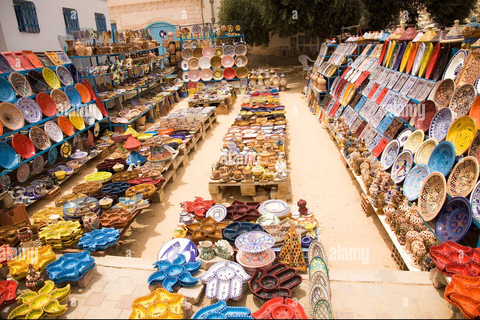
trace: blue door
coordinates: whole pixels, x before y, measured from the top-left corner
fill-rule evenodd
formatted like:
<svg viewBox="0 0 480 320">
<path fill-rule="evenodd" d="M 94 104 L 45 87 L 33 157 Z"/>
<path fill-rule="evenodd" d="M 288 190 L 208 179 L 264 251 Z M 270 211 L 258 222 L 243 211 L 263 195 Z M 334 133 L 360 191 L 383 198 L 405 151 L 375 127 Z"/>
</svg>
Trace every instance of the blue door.
<svg viewBox="0 0 480 320">
<path fill-rule="evenodd" d="M 156 22 L 151 24 L 146 28 L 150 29 L 152 35 L 156 41 L 160 43 L 160 54 L 164 54 L 166 50 L 162 45 L 164 38 L 161 37 L 160 34 L 164 30 L 166 35 L 169 31 L 175 33 L 176 26 L 172 24 L 165 22 Z M 179 39 L 175 37 L 175 40 L 179 40 Z"/>
</svg>

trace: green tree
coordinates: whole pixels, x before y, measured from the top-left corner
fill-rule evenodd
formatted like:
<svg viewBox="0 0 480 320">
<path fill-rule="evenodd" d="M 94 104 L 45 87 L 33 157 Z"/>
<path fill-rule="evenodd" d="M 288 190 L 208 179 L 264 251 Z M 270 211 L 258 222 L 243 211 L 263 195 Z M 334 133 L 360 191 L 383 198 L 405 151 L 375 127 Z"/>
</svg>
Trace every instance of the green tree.
<svg viewBox="0 0 480 320">
<path fill-rule="evenodd" d="M 477 0 L 463 0 L 459 1 L 449 0 L 426 0 L 425 2 L 426 8 L 430 15 L 433 21 L 438 24 L 444 26 L 450 26 L 454 24 L 454 20 L 458 19 L 462 21 L 470 16 L 471 13 L 476 7 Z"/>
<path fill-rule="evenodd" d="M 389 1 L 367 0 L 363 0 L 364 6 L 363 19 L 364 23 L 362 26 L 365 30 L 374 31 L 380 30 L 384 29 L 389 26 L 394 26 L 398 24 L 399 20 L 399 15 L 401 8 L 401 2 L 396 0 Z"/>
</svg>

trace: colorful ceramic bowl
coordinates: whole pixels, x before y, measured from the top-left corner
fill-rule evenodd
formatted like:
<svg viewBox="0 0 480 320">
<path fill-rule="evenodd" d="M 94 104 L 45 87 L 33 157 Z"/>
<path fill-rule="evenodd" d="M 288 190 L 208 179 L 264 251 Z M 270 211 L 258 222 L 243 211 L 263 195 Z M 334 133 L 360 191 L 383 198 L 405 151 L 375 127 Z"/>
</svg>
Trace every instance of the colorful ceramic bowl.
<svg viewBox="0 0 480 320">
<path fill-rule="evenodd" d="M 475 121 L 469 116 L 462 116 L 456 120 L 451 126 L 446 136 L 446 140 L 452 142 L 455 148 L 456 155 L 460 155 L 466 152 L 469 148 L 474 138 L 477 133 L 477 127 Z"/>
<path fill-rule="evenodd" d="M 476 89 L 473 85 L 469 84 L 465 84 L 457 89 L 454 94 L 448 107 L 454 112 L 455 119 L 468 114 L 470 110 L 471 106 L 477 95 Z"/>
<path fill-rule="evenodd" d="M 77 130 L 81 130 L 85 129 L 85 123 L 83 119 L 80 114 L 74 111 L 69 113 L 69 119 L 72 124 Z"/>
<path fill-rule="evenodd" d="M 221 68 L 222 66 L 222 58 L 219 56 L 215 56 L 211 58 L 210 63 L 211 67 L 214 68 Z"/>
<path fill-rule="evenodd" d="M 453 111 L 449 108 L 441 108 L 435 115 L 430 123 L 429 134 L 430 137 L 440 141 L 444 140 L 448 132 L 450 127 L 453 122 L 453 116 L 454 118 Z"/>
<path fill-rule="evenodd" d="M 397 139 L 399 143 L 400 147 L 403 147 L 408 140 L 409 137 L 413 134 L 413 130 L 409 128 L 408 128 L 404 130 L 398 135 Z M 403 122 L 402 125 L 403 127 Z"/>
<path fill-rule="evenodd" d="M 455 166 L 452 170 L 447 181 L 447 192 L 450 196 L 455 197 L 457 196 L 464 197 L 468 196 L 475 186 L 478 179 L 479 173 L 479 164 L 476 158 L 471 156 L 468 156 L 461 159 Z"/>
<path fill-rule="evenodd" d="M 52 69 L 48 68 L 43 68 L 42 70 L 42 74 L 45 80 L 50 87 L 54 89 L 58 89 L 62 86 L 61 85 L 60 81 L 55 73 Z"/>
<path fill-rule="evenodd" d="M 245 67 L 238 67 L 236 70 L 236 74 L 237 78 L 242 79 L 246 79 L 248 76 L 248 69 Z"/>
<path fill-rule="evenodd" d="M 400 148 L 400 146 L 398 140 L 393 140 L 388 143 L 383 152 L 380 160 L 383 168 L 385 170 L 389 169 L 394 163 L 396 158 L 397 158 Z"/>
<path fill-rule="evenodd" d="M 418 204 L 419 213 L 425 221 L 430 221 L 434 219 L 438 214 L 442 208 L 444 202 L 446 198 L 446 184 L 445 177 L 439 172 L 430 173 L 423 183 L 421 188 L 419 197 Z"/>
<path fill-rule="evenodd" d="M 191 70 L 188 72 L 188 76 L 189 80 L 195 82 L 200 80 L 200 71 L 198 70 Z"/>
<path fill-rule="evenodd" d="M 436 219 L 435 228 L 435 232 L 442 242 L 448 241 L 459 242 L 467 233 L 473 221 L 470 202 L 465 197 L 455 197 L 447 201 L 447 202 Z"/>
<path fill-rule="evenodd" d="M 429 129 L 430 124 L 437 111 L 437 109 L 435 104 L 432 100 L 428 100 L 420 104 L 420 108 L 415 117 L 415 128 L 418 129 L 422 130 L 426 133 Z"/>
<path fill-rule="evenodd" d="M 405 150 L 399 154 L 392 167 L 391 172 L 391 177 L 394 183 L 398 184 L 404 180 L 408 173 L 412 168 L 413 164 L 413 156 L 412 152 L 408 150 Z"/>
<path fill-rule="evenodd" d="M 451 59 L 446 69 L 445 70 L 442 80 L 448 79 L 455 80 L 461 69 L 464 63 L 467 56 L 467 51 L 463 50 L 459 50 Z"/>
<path fill-rule="evenodd" d="M 414 201 L 419 197 L 421 188 L 423 183 L 430 173 L 430 170 L 427 165 L 423 164 L 419 164 L 414 167 L 408 174 L 405 180 L 403 187 L 403 192 L 406 198 L 410 201 Z"/>
<path fill-rule="evenodd" d="M 8 102 L 0 103 L 0 123 L 12 131 L 20 129 L 25 125 L 24 117 L 22 113 L 14 104 Z"/>
<path fill-rule="evenodd" d="M 221 58 L 221 63 L 224 68 L 233 67 L 235 63 L 234 57 L 230 55 L 226 55 Z"/>
<path fill-rule="evenodd" d="M 473 217 L 477 222 L 480 222 L 480 180 L 476 185 L 470 196 L 470 200 Z"/>
<path fill-rule="evenodd" d="M 217 68 L 213 70 L 213 79 L 218 81 L 223 79 L 223 70 L 221 69 Z"/>
<path fill-rule="evenodd" d="M 412 133 L 406 142 L 403 148 L 404 150 L 408 150 L 412 152 L 412 154 L 415 154 L 423 142 L 424 140 L 425 135 L 423 131 L 424 130 L 416 130 L 416 131 Z"/>
<path fill-rule="evenodd" d="M 228 80 L 234 79 L 236 74 L 235 69 L 231 67 L 227 67 L 229 68 L 225 68 L 223 71 L 224 78 Z"/>
<path fill-rule="evenodd" d="M 38 93 L 36 97 L 36 101 L 40 108 L 42 112 L 45 116 L 50 117 L 56 114 L 57 111 L 55 102 L 51 97 L 51 96 L 43 92 L 39 93 Z"/>
<path fill-rule="evenodd" d="M 455 82 L 451 79 L 446 79 L 442 81 L 441 81 L 436 90 L 434 96 L 434 101 L 437 106 L 438 109 L 448 106 L 454 94 L 455 90 Z"/>
<path fill-rule="evenodd" d="M 439 142 L 434 138 L 430 138 L 423 142 L 420 146 L 415 154 L 414 161 L 417 164 L 423 164 L 427 165 L 431 154 L 436 146 L 437 146 Z"/>
<path fill-rule="evenodd" d="M 447 141 L 443 141 L 436 146 L 431 155 L 429 159 L 428 165 L 431 172 L 440 172 L 443 176 L 447 176 L 454 164 L 455 160 L 455 147 L 451 142 Z"/>
</svg>

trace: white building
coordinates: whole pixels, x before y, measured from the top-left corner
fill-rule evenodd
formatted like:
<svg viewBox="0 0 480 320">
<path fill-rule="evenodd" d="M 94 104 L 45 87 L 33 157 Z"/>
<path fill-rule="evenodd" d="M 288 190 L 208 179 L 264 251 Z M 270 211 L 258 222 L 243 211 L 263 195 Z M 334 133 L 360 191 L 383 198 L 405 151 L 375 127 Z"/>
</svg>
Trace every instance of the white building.
<svg viewBox="0 0 480 320">
<path fill-rule="evenodd" d="M 0 0 L 0 52 L 28 50 L 37 51 L 47 51 L 62 50 L 65 45 L 64 38 L 74 39 L 72 35 L 73 30 L 97 29 L 105 27 L 107 30 L 111 30 L 110 20 L 107 0 Z"/>
</svg>

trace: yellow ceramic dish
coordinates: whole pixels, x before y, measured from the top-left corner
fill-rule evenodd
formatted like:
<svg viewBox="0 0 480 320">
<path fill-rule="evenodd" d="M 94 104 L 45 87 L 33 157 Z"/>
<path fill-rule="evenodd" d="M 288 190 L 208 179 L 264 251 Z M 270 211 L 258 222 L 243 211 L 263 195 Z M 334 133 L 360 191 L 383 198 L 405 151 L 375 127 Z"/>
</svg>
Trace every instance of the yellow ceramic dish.
<svg viewBox="0 0 480 320">
<path fill-rule="evenodd" d="M 399 43 L 395 41 L 394 45 L 393 43 L 392 45 L 391 56 L 390 54 L 389 59 L 387 62 L 387 67 L 389 68 L 393 68 L 394 63 L 396 59 L 395 59 L 398 52 L 400 48 L 400 44 Z"/>
<path fill-rule="evenodd" d="M 477 133 L 477 126 L 473 118 L 469 116 L 463 116 L 459 118 L 451 125 L 446 137 L 446 140 L 451 142 L 454 145 L 456 154 L 457 156 L 462 154 L 467 151 L 471 144 L 474 138 Z"/>
<path fill-rule="evenodd" d="M 385 66 L 388 68 L 390 66 L 393 54 L 395 50 L 397 43 L 396 41 L 391 41 L 389 44 L 389 45 L 385 61 Z"/>
<path fill-rule="evenodd" d="M 424 131 L 419 129 L 412 133 L 405 143 L 404 148 L 404 150 L 408 150 L 412 152 L 412 154 L 415 154 L 423 142 L 425 136 Z"/>
<path fill-rule="evenodd" d="M 153 137 L 153 135 L 151 134 L 141 134 L 137 136 L 137 139 L 142 142 L 146 141 L 148 139 Z"/>
<path fill-rule="evenodd" d="M 417 164 L 423 164 L 428 165 L 428 163 L 430 156 L 434 149 L 438 144 L 438 140 L 434 138 L 431 138 L 424 141 L 417 150 L 414 157 L 414 162 Z"/>
<path fill-rule="evenodd" d="M 75 112 L 70 112 L 69 117 L 69 119 L 73 125 L 77 130 L 81 130 L 85 129 L 85 123 L 83 119 L 80 115 L 80 114 L 74 111 Z"/>
<path fill-rule="evenodd" d="M 112 173 L 108 172 L 95 172 L 97 173 L 90 174 L 85 177 L 85 181 L 87 182 L 91 181 L 96 182 L 109 182 L 112 177 Z"/>
<path fill-rule="evenodd" d="M 50 216 L 54 215 L 58 215 L 61 218 L 63 218 L 63 211 L 61 207 L 48 207 L 33 214 L 32 218 L 34 224 L 42 224 L 46 222 Z"/>
<path fill-rule="evenodd" d="M 42 69 L 42 74 L 44 78 L 48 85 L 54 89 L 59 89 L 61 86 L 61 84 L 58 78 L 53 70 L 49 68 L 46 67 Z"/>
<path fill-rule="evenodd" d="M 28 270 L 28 265 L 31 264 L 37 269 L 42 272 L 47 265 L 56 260 L 56 256 L 49 245 L 37 248 L 27 249 L 23 250 L 21 254 L 16 257 L 8 262 L 8 265 L 10 273 L 14 279 L 19 280 L 25 278 L 27 274 Z"/>
<path fill-rule="evenodd" d="M 56 170 L 55 175 L 58 180 L 63 180 L 65 178 L 66 174 L 66 172 L 64 171 L 57 171 Z"/>
<path fill-rule="evenodd" d="M 413 47 L 413 43 L 411 42 L 409 42 L 405 50 L 401 63 L 399 71 L 402 72 L 404 72 L 408 63 L 409 57 Z"/>
<path fill-rule="evenodd" d="M 127 135 L 129 134 L 136 138 L 140 135 L 137 131 L 130 126 L 129 126 L 123 135 Z"/>
<path fill-rule="evenodd" d="M 422 60 L 418 75 L 419 77 L 423 77 L 424 76 L 429 64 L 434 48 L 433 44 L 431 43 L 429 43 L 426 50 Z"/>
<path fill-rule="evenodd" d="M 182 142 L 182 139 L 171 139 L 164 142 L 167 143 L 175 143 L 182 144 L 183 140 Z"/>
<path fill-rule="evenodd" d="M 132 304 L 132 313 L 129 318 L 132 319 L 158 318 L 167 319 L 183 319 L 183 309 L 184 299 L 183 295 L 175 293 L 171 293 L 161 287 L 152 292 L 148 295 L 135 299 Z"/>
<path fill-rule="evenodd" d="M 347 106 L 350 102 L 352 98 L 355 93 L 356 89 L 355 85 L 352 83 L 350 83 L 347 87 L 344 94 L 342 98 L 342 104 L 345 106 Z"/>
</svg>

